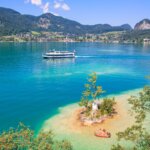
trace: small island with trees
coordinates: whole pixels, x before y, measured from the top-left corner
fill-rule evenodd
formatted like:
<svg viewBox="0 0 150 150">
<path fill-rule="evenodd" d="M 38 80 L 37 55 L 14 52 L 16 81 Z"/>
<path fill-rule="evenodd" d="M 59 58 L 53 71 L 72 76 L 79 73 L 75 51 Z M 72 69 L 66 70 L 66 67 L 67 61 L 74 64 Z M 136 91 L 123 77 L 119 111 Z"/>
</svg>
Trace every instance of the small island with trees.
<svg viewBox="0 0 150 150">
<path fill-rule="evenodd" d="M 111 117 L 116 114 L 115 107 L 115 105 L 116 103 L 114 98 L 105 98 L 100 100 L 99 98 L 104 92 L 101 86 L 97 86 L 97 77 L 96 73 L 93 73 L 89 75 L 88 82 L 89 83 L 85 84 L 85 91 L 83 91 L 81 99 L 78 105 L 82 107 L 82 109 L 80 113 L 80 118 L 81 122 L 85 125 L 91 125 L 96 123 L 100 123 L 102 122 L 109 117 Z"/>
</svg>

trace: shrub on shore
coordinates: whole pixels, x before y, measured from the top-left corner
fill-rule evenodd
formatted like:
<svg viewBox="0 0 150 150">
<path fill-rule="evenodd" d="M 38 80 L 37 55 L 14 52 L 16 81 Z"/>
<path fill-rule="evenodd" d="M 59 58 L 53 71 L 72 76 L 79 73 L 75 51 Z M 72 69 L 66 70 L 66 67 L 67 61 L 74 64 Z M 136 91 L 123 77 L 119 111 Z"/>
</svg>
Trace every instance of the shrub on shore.
<svg viewBox="0 0 150 150">
<path fill-rule="evenodd" d="M 131 112 L 135 117 L 135 122 L 132 126 L 127 128 L 125 131 L 117 133 L 117 136 L 119 141 L 123 139 L 127 141 L 129 141 L 133 142 L 134 146 L 130 149 L 133 150 L 150 150 L 150 134 L 146 129 L 144 126 L 144 122 L 147 116 L 150 112 L 150 86 L 145 86 L 147 87 L 144 87 L 142 92 L 139 93 L 139 96 L 131 96 L 128 100 L 128 101 L 131 106 Z M 112 150 L 127 150 L 126 148 L 118 144 L 119 145 L 114 145 L 112 146 Z"/>
<path fill-rule="evenodd" d="M 3 150 L 71 150 L 73 149 L 71 144 L 70 142 L 66 140 L 58 141 L 54 140 L 54 136 L 52 132 L 53 131 L 50 131 L 46 133 L 42 132 L 36 137 L 34 135 L 34 131 L 29 128 L 23 124 L 21 122 L 16 129 L 10 129 L 7 131 L 2 132 L 0 135 L 0 149 Z"/>
</svg>

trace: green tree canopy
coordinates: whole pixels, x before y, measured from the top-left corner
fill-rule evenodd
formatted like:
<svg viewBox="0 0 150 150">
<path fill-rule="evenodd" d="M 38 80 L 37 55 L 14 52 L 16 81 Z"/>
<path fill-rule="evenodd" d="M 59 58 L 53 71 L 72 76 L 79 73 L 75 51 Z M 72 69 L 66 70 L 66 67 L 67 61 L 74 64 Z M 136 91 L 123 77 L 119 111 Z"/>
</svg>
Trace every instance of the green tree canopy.
<svg viewBox="0 0 150 150">
<path fill-rule="evenodd" d="M 117 133 L 118 139 L 120 141 L 122 139 L 129 141 L 132 141 L 134 144 L 134 148 L 133 146 L 132 150 L 150 150 L 150 134 L 143 125 L 145 120 L 148 113 L 150 113 L 150 86 L 145 86 L 147 87 L 144 87 L 143 91 L 139 93 L 139 96 L 131 96 L 128 101 L 131 106 L 131 112 L 135 117 L 135 124 L 130 127 L 128 127 L 125 131 Z M 122 146 L 118 145 L 117 146 L 113 145 L 112 150 L 121 150 L 120 148 L 124 149 L 123 148 Z"/>
<path fill-rule="evenodd" d="M 71 150 L 73 149 L 71 143 L 66 140 L 59 141 L 55 141 L 53 137 L 54 137 L 52 131 L 50 131 L 46 133 L 42 132 L 36 137 L 34 137 L 34 131 L 29 128 L 23 124 L 21 122 L 18 127 L 15 129 L 11 129 L 7 131 L 2 132 L 0 135 L 0 149 L 3 150 Z"/>
<path fill-rule="evenodd" d="M 84 106 L 87 107 L 88 105 L 89 100 L 93 100 L 98 99 L 101 94 L 104 93 L 104 92 L 101 86 L 97 86 L 97 75 L 94 71 L 94 73 L 90 74 L 88 80 L 88 81 L 85 85 L 85 91 L 83 91 L 80 103 L 79 104 L 80 106 Z"/>
</svg>

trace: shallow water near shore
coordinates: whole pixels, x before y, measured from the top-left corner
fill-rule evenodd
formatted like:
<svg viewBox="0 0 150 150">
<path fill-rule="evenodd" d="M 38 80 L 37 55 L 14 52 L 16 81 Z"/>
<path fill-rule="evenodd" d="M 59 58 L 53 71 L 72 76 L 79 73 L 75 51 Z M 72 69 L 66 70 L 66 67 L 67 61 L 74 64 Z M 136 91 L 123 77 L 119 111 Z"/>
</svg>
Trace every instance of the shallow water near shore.
<svg viewBox="0 0 150 150">
<path fill-rule="evenodd" d="M 19 121 L 23 122 L 38 132 L 45 121 L 49 118 L 59 113 L 58 109 L 67 105 L 78 102 L 84 87 L 87 77 L 89 73 L 96 72 L 98 76 L 98 84 L 102 85 L 103 89 L 107 91 L 104 95 L 117 94 L 123 92 L 140 88 L 149 83 L 149 81 L 144 77 L 149 74 L 150 58 L 150 47 L 148 46 L 127 44 L 112 44 L 90 43 L 67 43 L 69 44 L 53 42 L 54 43 L 0 43 L 0 115 L 0 130 L 8 129 L 10 127 L 16 127 Z M 72 50 L 76 50 L 77 57 L 74 59 L 63 59 L 43 60 L 41 56 L 47 49 Z"/>
<path fill-rule="evenodd" d="M 80 109 L 78 105 L 77 104 L 69 105 L 65 107 L 59 109 L 59 114 L 45 121 L 41 130 L 45 132 L 51 130 L 56 134 L 55 137 L 57 139 L 68 139 L 72 144 L 75 150 L 85 150 L 83 149 L 90 150 L 110 150 L 112 145 L 118 143 L 116 135 L 116 133 L 120 131 L 124 131 L 126 128 L 131 126 L 134 122 L 134 117 L 129 114 L 130 107 L 127 100 L 132 95 L 137 96 L 139 92 L 142 89 L 136 89 L 138 90 L 128 91 L 128 92 L 117 95 L 117 96 L 113 95 L 107 96 L 110 97 L 115 96 L 115 99 L 117 103 L 116 108 L 117 113 L 113 118 L 109 118 L 107 119 L 102 123 L 97 124 L 90 126 L 83 126 L 79 119 L 78 118 L 78 114 Z M 96 137 L 94 136 L 94 132 L 100 128 L 105 129 L 109 132 L 111 133 L 111 138 L 102 138 Z M 121 144 L 125 146 L 128 150 L 132 145 L 132 143 L 130 142 L 121 141 Z M 150 124 L 150 120 L 147 120 L 147 124 L 149 121 Z M 145 126 L 148 127 L 147 125 Z"/>
</svg>

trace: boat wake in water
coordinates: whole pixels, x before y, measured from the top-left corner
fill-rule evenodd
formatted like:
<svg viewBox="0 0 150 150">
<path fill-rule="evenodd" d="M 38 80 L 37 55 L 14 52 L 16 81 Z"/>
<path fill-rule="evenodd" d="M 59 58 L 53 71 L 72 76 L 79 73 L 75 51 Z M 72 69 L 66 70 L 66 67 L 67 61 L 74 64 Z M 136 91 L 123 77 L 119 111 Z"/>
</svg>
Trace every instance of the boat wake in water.
<svg viewBox="0 0 150 150">
<path fill-rule="evenodd" d="M 83 56 L 75 56 L 75 58 L 101 58 L 101 56 L 89 56 L 91 55 L 87 56 L 89 55 L 85 55 Z"/>
<path fill-rule="evenodd" d="M 101 55 L 97 56 L 93 55 L 94 56 L 88 55 L 82 55 L 84 56 L 80 55 L 82 56 L 75 56 L 75 58 L 102 58 L 109 59 L 107 58 L 112 59 L 110 58 L 117 59 L 145 59 L 143 60 L 148 59 L 150 59 L 150 56 L 144 55 L 140 56 L 142 55 L 133 55 L 135 56 L 131 55 L 103 55 L 99 56 Z"/>
</svg>

